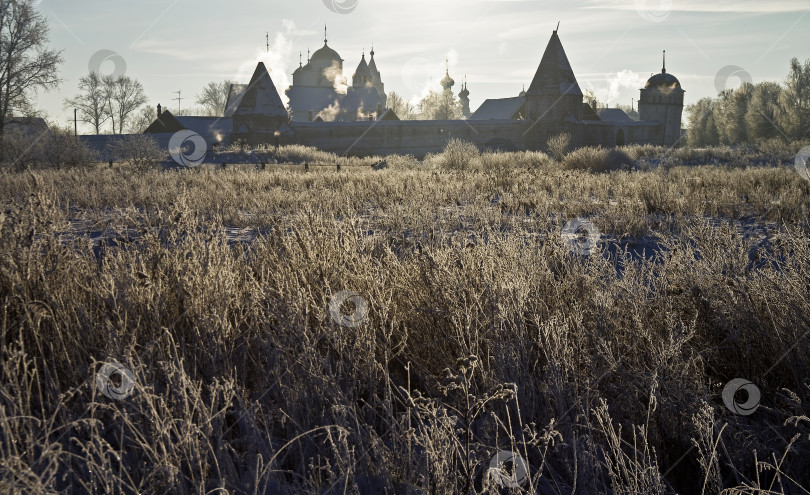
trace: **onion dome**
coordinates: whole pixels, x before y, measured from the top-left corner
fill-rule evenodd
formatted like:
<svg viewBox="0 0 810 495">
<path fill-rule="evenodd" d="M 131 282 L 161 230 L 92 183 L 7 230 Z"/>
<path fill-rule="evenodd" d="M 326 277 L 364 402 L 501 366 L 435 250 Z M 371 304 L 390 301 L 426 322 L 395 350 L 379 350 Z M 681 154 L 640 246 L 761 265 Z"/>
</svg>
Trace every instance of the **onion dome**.
<svg viewBox="0 0 810 495">
<path fill-rule="evenodd" d="M 459 94 L 460 99 L 464 99 L 468 98 L 470 93 L 467 88 L 466 81 L 466 77 L 465 75 L 465 80 L 463 83 L 461 92 Z"/>
<path fill-rule="evenodd" d="M 446 60 L 447 65 L 446 74 L 444 78 L 440 81 L 440 83 L 445 91 L 450 91 L 455 82 L 449 75 L 449 62 L 450 61 Z"/>
<path fill-rule="evenodd" d="M 665 88 L 669 89 L 676 88 L 681 88 L 679 80 L 673 75 L 666 72 L 665 63 L 665 50 L 664 53 L 664 64 L 662 68 L 662 72 L 660 74 L 656 74 L 649 78 L 644 87 L 645 89 L 656 88 Z"/>
</svg>

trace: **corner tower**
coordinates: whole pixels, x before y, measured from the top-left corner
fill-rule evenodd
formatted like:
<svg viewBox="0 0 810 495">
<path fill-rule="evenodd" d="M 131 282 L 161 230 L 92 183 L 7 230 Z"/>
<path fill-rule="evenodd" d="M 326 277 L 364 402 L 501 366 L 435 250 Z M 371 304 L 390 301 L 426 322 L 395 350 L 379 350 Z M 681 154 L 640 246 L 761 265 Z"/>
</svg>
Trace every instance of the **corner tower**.
<svg viewBox="0 0 810 495">
<path fill-rule="evenodd" d="M 273 136 L 274 132 L 289 121 L 289 116 L 276 88 L 264 64 L 259 62 L 249 83 L 233 115 L 233 126 L 232 139 L 244 138 L 251 142 L 271 142 L 268 136 Z"/>
<path fill-rule="evenodd" d="M 580 121 L 583 117 L 583 111 L 582 106 L 583 94 L 577 82 L 558 35 L 557 30 L 554 30 L 545 50 L 539 66 L 529 88 L 526 92 L 526 110 L 528 119 L 538 121 Z"/>
<path fill-rule="evenodd" d="M 659 126 L 651 139 L 651 144 L 666 146 L 673 146 L 680 140 L 681 124 L 684 96 L 685 91 L 681 87 L 680 83 L 676 77 L 666 72 L 664 50 L 664 60 L 661 74 L 654 74 L 646 83 L 644 88 L 640 90 L 640 96 L 638 108 L 640 121 L 659 122 Z"/>
</svg>

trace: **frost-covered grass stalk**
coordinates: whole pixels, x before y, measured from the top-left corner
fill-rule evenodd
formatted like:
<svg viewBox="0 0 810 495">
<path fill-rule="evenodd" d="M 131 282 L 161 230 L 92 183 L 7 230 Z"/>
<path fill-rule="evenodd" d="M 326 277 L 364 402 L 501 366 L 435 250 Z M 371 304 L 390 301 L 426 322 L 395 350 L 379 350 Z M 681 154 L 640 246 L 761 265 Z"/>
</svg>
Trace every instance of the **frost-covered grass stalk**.
<svg viewBox="0 0 810 495">
<path fill-rule="evenodd" d="M 658 160 L 657 169 L 593 173 L 535 152 L 501 154 L 466 150 L 424 158 L 388 157 L 386 170 L 374 171 L 369 160 L 303 170 L 290 166 L 206 168 L 175 172 L 104 167 L 0 174 L 0 487 L 1 493 L 504 493 L 720 493 L 804 493 L 810 489 L 810 226 L 810 186 L 788 166 L 672 166 L 676 159 L 712 162 L 725 151 L 670 151 L 639 148 L 623 150 L 633 160 Z M 574 256 L 560 238 L 561 225 L 575 217 L 589 218 L 605 238 L 629 247 L 655 238 L 659 254 L 645 258 L 600 244 L 597 255 Z M 735 415 L 723 404 L 723 386 L 737 376 L 754 382 L 762 393 L 759 408 L 751 415 Z M 117 400 L 104 395 L 95 382 L 103 364 L 115 361 L 132 371 L 134 390 Z M 328 308 L 332 296 L 350 290 L 368 304 L 358 325 L 341 325 Z M 498 476 L 490 461 L 504 449 L 525 458 L 529 473 L 514 490 L 503 486 L 514 464 Z M 224 227 L 254 228 L 261 233 L 250 243 L 229 242 L 234 233 Z M 91 250 L 89 233 L 103 233 L 106 240 Z M 767 247 L 755 247 L 760 229 L 770 235 Z M 343 305 L 346 315 L 365 306 L 356 302 Z M 750 154 L 750 164 L 768 162 Z"/>
</svg>

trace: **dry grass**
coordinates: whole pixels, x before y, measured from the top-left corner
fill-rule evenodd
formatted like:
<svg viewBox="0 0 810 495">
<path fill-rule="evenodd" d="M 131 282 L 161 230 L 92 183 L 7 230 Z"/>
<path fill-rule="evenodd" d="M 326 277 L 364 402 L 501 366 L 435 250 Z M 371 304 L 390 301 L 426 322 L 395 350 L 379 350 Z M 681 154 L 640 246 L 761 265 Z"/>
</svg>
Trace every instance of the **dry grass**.
<svg viewBox="0 0 810 495">
<path fill-rule="evenodd" d="M 599 174 L 568 168 L 541 153 L 483 154 L 469 150 L 469 163 L 457 163 L 458 156 L 389 157 L 387 170 L 373 171 L 368 160 L 352 162 L 340 173 L 325 165 L 304 173 L 299 165 L 168 172 L 117 169 L 48 170 L 0 175 L 0 340 L 0 492 L 79 493 L 502 493 L 489 461 L 500 449 L 519 453 L 529 465 L 528 477 L 514 493 L 806 493 L 810 486 L 810 243 L 810 186 L 789 167 L 660 167 L 648 172 L 626 170 Z M 575 217 L 588 217 L 604 234 L 597 256 L 572 256 L 559 235 L 564 222 Z M 763 395 L 753 415 L 736 415 L 723 405 L 722 386 L 738 376 L 753 381 Z M 103 362 L 121 362 L 133 372 L 135 390 L 117 401 L 102 395 L 94 382 Z M 339 326 L 328 311 L 331 297 L 352 290 L 368 302 L 367 319 L 356 326 Z M 231 242 L 225 227 L 252 228 L 261 234 L 251 243 Z M 657 256 L 633 257 L 632 246 L 657 245 Z M 106 241 L 89 250 L 86 232 L 104 232 Z M 661 158 L 649 150 L 629 149 L 628 156 Z"/>
</svg>

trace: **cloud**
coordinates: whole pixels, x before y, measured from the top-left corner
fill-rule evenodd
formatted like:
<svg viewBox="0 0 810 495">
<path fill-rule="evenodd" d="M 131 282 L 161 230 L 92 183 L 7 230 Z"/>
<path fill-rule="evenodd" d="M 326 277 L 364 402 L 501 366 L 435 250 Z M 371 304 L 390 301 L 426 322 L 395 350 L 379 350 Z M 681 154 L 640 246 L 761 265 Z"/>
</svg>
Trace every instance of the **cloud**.
<svg viewBox="0 0 810 495">
<path fill-rule="evenodd" d="M 709 2 L 698 0 L 680 0 L 676 1 L 656 0 L 647 0 L 643 2 L 648 9 L 657 10 L 661 4 L 666 3 L 666 10 L 671 11 L 729 13 L 761 13 L 766 14 L 808 11 L 808 6 L 806 0 L 777 0 L 765 2 L 760 0 L 716 0 Z M 637 10 L 638 0 L 589 0 L 589 9 L 630 10 Z"/>
</svg>

